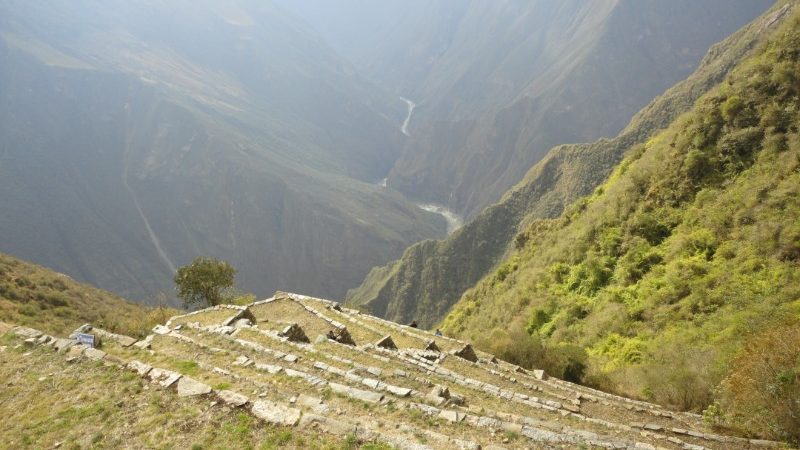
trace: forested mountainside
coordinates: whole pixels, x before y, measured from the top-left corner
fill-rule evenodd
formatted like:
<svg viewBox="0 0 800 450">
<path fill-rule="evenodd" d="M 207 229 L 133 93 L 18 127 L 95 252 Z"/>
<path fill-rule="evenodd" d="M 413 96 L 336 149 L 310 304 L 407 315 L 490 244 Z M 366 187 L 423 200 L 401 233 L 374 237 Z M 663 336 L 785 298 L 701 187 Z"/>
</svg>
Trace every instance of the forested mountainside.
<svg viewBox="0 0 800 450">
<path fill-rule="evenodd" d="M 321 0 L 283 1 L 284 6 L 308 18 L 333 44 L 373 81 L 417 103 L 409 128 L 411 136 L 388 176 L 388 186 L 420 201 L 441 204 L 470 219 L 496 201 L 556 144 L 587 142 L 616 135 L 636 112 L 661 92 L 690 75 L 710 46 L 726 37 L 767 9 L 773 0 L 683 0 L 666 2 L 655 0 L 570 0 L 423 2 L 380 2 L 380 8 L 362 0 L 328 2 Z M 373 17 L 374 27 L 356 26 Z M 361 31 L 361 40 L 355 40 L 355 30 Z"/>
<path fill-rule="evenodd" d="M 154 325 L 177 313 L 174 309 L 159 307 L 155 308 L 132 304 L 119 297 L 91 286 L 77 282 L 65 275 L 40 266 L 34 265 L 5 254 L 0 254 L 0 322 L 4 322 L 27 326 L 35 326 L 45 332 L 62 335 L 66 335 L 85 323 L 90 322 L 110 331 L 138 337 L 144 336 Z"/>
<path fill-rule="evenodd" d="M 138 301 L 150 301 L 159 292 L 171 292 L 174 268 L 202 254 L 230 260 L 238 269 L 239 287 L 264 296 L 280 287 L 339 298 L 372 268 L 401 255 L 406 246 L 425 238 L 444 236 L 446 224 L 440 217 L 419 209 L 396 193 L 374 186 L 396 158 L 405 137 L 400 130 L 406 107 L 362 78 L 307 27 L 267 1 L 177 1 L 165 3 L 84 0 L 46 2 L 8 1 L 0 4 L 0 192 L 0 250 L 36 262 Z"/>
<path fill-rule="evenodd" d="M 781 360 L 797 352 L 800 318 L 800 84 L 800 13 L 796 13 L 748 58 L 738 64 L 720 85 L 701 97 L 692 109 L 644 143 L 634 146 L 605 183 L 572 205 L 558 218 L 532 221 L 516 239 L 518 248 L 493 272 L 465 294 L 443 322 L 444 331 L 473 339 L 503 355 L 523 336 L 570 355 L 566 370 L 573 376 L 676 407 L 700 410 L 717 401 L 707 412 L 710 420 L 729 422 L 754 432 L 760 425 L 775 434 L 797 436 L 799 359 Z"/>
<path fill-rule="evenodd" d="M 553 149 L 544 160 L 532 168 L 522 181 L 496 204 L 488 208 L 459 231 L 442 241 L 425 241 L 410 247 L 400 259 L 383 267 L 373 269 L 361 286 L 348 292 L 348 302 L 365 308 L 377 315 L 402 322 L 415 319 L 425 326 L 432 326 L 443 318 L 463 293 L 494 269 L 503 256 L 513 248 L 515 236 L 529 223 L 538 219 L 558 217 L 565 207 L 580 197 L 590 193 L 603 182 L 629 149 L 637 143 L 644 143 L 653 132 L 666 127 L 681 114 L 689 110 L 695 101 L 712 87 L 723 80 L 730 70 L 759 42 L 769 35 L 786 16 L 782 1 L 774 8 L 711 49 L 694 74 L 653 101 L 638 114 L 618 137 L 609 140 L 603 139 L 591 144 L 564 145 Z"/>
</svg>

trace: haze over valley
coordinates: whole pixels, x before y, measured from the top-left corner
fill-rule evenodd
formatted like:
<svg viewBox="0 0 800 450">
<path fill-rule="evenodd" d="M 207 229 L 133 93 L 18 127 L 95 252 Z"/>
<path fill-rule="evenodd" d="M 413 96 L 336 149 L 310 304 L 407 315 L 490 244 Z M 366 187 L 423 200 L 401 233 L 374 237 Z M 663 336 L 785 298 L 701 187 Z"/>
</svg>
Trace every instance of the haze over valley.
<svg viewBox="0 0 800 450">
<path fill-rule="evenodd" d="M 688 450 L 794 448 L 800 445 L 800 0 L 1 0 L 0 5 L 0 380 L 0 448 L 298 448 L 355 450 L 498 450 L 614 448 Z"/>
<path fill-rule="evenodd" d="M 170 294 L 173 269 L 202 254 L 228 259 L 238 268 L 241 288 L 264 296 L 280 287 L 338 299 L 360 283 L 370 268 L 399 257 L 407 246 L 424 239 L 445 237 L 512 186 L 552 145 L 613 135 L 637 109 L 660 91 L 689 73 L 709 46 L 763 10 L 769 2 L 739 1 L 726 16 L 712 16 L 711 2 L 665 6 L 660 2 L 564 2 L 480 2 L 313 2 L 93 2 L 7 2 L 0 6 L 2 126 L 0 249 L 50 267 L 138 301 L 151 302 L 159 292 Z M 660 52 L 657 66 L 638 59 L 652 51 Z M 634 37 L 638 50 L 610 45 Z M 373 185 L 385 177 L 388 190 Z M 646 22 L 664 14 L 671 20 Z"/>
</svg>

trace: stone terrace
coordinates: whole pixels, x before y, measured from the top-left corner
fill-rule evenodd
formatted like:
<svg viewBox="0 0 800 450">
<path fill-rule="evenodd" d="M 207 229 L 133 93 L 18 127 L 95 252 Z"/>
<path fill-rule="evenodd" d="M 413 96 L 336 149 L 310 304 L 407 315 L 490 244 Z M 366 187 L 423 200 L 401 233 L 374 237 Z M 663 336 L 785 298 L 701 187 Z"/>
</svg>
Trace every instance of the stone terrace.
<svg viewBox="0 0 800 450">
<path fill-rule="evenodd" d="M 669 411 L 660 406 L 613 395 L 548 377 L 542 370 L 528 371 L 475 350 L 467 343 L 389 322 L 343 307 L 332 301 L 279 292 L 272 298 L 244 307 L 225 305 L 174 317 L 140 341 L 85 326 L 76 331 L 93 333 L 104 340 L 102 350 L 75 344 L 74 340 L 51 337 L 29 328 L 16 327 L 11 331 L 30 345 L 47 345 L 73 359 L 101 360 L 128 368 L 165 389 L 176 389 L 179 396 L 209 396 L 216 404 L 245 409 L 267 423 L 386 442 L 401 449 L 626 448 L 649 449 L 749 449 L 777 447 L 778 443 L 725 436 L 708 427 L 698 415 Z"/>
</svg>

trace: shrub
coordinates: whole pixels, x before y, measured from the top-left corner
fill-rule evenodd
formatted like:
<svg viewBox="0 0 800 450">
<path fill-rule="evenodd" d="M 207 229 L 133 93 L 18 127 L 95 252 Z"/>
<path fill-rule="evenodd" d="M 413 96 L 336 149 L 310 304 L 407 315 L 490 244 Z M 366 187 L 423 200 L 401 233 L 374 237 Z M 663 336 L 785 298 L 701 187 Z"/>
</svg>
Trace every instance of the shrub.
<svg viewBox="0 0 800 450">
<path fill-rule="evenodd" d="M 786 323 L 773 326 L 750 339 L 731 364 L 731 370 L 719 388 L 719 402 L 723 412 L 732 425 L 747 432 L 767 438 L 791 440 L 796 444 L 800 443 L 800 320 L 795 319 Z"/>
<path fill-rule="evenodd" d="M 204 257 L 197 257 L 191 264 L 179 268 L 174 277 L 178 297 L 184 300 L 185 305 L 202 304 L 212 306 L 220 304 L 225 297 L 223 290 L 233 288 L 235 270 L 228 262 Z"/>
</svg>

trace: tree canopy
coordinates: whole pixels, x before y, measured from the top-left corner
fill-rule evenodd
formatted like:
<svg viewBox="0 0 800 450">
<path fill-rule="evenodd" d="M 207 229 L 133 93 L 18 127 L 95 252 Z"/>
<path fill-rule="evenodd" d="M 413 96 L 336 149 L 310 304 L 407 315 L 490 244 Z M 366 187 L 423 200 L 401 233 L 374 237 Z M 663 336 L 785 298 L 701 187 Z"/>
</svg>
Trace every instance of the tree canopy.
<svg viewBox="0 0 800 450">
<path fill-rule="evenodd" d="M 207 257 L 198 257 L 189 264 L 178 269 L 174 278 L 178 297 L 182 299 L 186 307 L 197 304 L 211 306 L 220 304 L 224 297 L 224 290 L 232 287 L 236 270 L 228 262 Z"/>
</svg>

